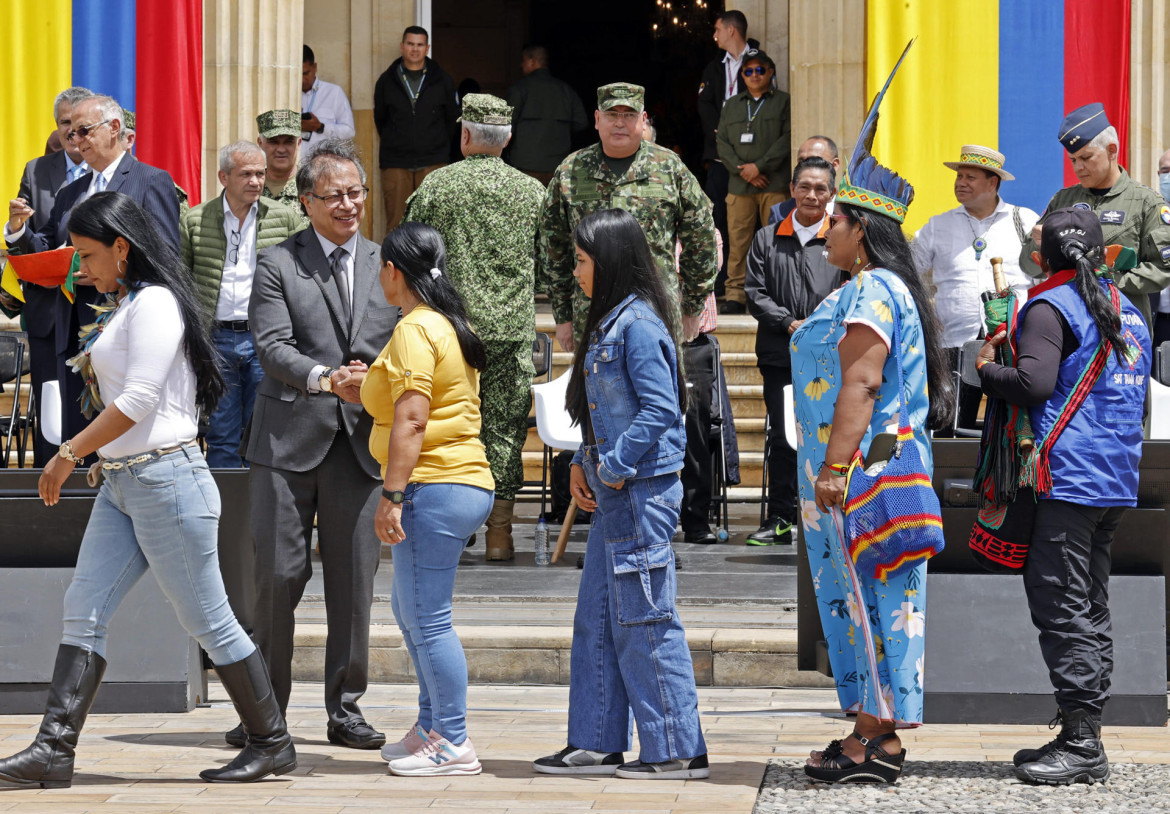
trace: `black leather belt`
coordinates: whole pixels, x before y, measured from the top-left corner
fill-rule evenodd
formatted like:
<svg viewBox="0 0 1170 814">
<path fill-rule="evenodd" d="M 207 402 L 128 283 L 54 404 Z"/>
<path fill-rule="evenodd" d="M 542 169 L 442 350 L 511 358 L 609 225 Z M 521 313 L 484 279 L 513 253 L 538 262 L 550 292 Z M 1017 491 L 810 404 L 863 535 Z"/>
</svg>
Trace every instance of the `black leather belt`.
<svg viewBox="0 0 1170 814">
<path fill-rule="evenodd" d="M 237 332 L 246 332 L 250 331 L 249 323 L 247 320 L 227 321 L 220 321 L 216 320 L 214 324 L 216 328 Z"/>
</svg>

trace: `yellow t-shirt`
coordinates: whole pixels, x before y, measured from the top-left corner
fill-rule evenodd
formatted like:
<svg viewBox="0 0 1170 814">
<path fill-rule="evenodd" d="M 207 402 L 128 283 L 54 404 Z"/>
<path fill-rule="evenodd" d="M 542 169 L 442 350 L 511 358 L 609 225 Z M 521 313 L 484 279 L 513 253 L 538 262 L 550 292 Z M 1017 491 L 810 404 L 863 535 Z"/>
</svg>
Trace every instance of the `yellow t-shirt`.
<svg viewBox="0 0 1170 814">
<path fill-rule="evenodd" d="M 465 361 L 453 327 L 445 317 L 424 304 L 419 304 L 397 323 L 390 341 L 370 367 L 361 387 L 362 405 L 375 420 L 368 447 L 385 474 L 396 401 L 407 391 L 416 391 L 430 398 L 430 411 L 418 460 L 409 479 L 410 483 L 459 483 L 492 490 L 495 485 L 480 437 L 481 421 L 478 371 Z"/>
</svg>

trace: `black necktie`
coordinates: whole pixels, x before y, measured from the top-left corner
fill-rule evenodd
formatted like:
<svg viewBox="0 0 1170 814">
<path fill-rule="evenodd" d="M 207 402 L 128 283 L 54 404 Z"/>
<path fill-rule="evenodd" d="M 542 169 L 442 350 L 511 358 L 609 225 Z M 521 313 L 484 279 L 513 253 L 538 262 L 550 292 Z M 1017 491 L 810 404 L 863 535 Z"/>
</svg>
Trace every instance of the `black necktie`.
<svg viewBox="0 0 1170 814">
<path fill-rule="evenodd" d="M 332 274 L 342 302 L 342 312 L 347 330 L 352 320 L 349 282 L 346 275 L 344 265 L 344 258 L 347 254 L 346 248 L 338 247 L 330 254 L 330 262 Z"/>
</svg>

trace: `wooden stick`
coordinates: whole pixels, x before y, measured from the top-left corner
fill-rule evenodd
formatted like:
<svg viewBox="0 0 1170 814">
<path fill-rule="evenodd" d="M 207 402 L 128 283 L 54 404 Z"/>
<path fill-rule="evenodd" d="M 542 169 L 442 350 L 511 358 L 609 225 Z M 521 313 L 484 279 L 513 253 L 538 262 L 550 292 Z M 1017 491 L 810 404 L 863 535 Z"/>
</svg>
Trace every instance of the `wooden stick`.
<svg viewBox="0 0 1170 814">
<path fill-rule="evenodd" d="M 578 505 L 575 497 L 573 497 L 566 511 L 565 518 L 557 539 L 557 544 L 551 558 L 551 563 L 556 563 L 564 552 L 567 546 L 569 536 L 573 526 L 578 509 Z"/>
</svg>

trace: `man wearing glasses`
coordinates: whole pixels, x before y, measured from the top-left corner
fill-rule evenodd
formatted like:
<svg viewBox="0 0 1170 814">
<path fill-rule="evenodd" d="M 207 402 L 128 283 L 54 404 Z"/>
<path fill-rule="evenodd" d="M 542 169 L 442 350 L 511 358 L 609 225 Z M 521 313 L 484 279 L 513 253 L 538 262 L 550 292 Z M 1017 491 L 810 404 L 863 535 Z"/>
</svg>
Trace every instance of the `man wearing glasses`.
<svg viewBox="0 0 1170 814">
<path fill-rule="evenodd" d="M 194 277 L 198 296 L 213 327 L 213 338 L 220 355 L 219 366 L 227 387 L 208 423 L 206 435 L 208 465 L 217 468 L 237 468 L 244 465 L 239 449 L 242 433 L 251 416 L 257 387 L 263 375 L 248 322 L 248 308 L 258 250 L 275 245 L 304 228 L 296 214 L 282 204 L 261 197 L 266 171 L 266 153 L 254 142 L 240 141 L 220 149 L 218 177 L 224 193 L 191 209 L 181 218 L 181 258 Z"/>
<path fill-rule="evenodd" d="M 353 749 L 379 749 L 386 738 L 366 722 L 357 703 L 367 687 L 370 611 L 381 546 L 374 532 L 374 510 L 380 497 L 379 466 L 368 450 L 372 419 L 361 407 L 359 389 L 338 367 L 372 363 L 390 338 L 400 312 L 387 304 L 378 282 L 379 246 L 361 236 L 359 228 L 368 192 L 366 175 L 353 142 L 326 138 L 297 172 L 297 184 L 311 227 L 258 254 L 248 310 L 249 323 L 264 375 L 258 387 L 244 455 L 250 464 L 251 523 L 254 538 L 256 594 L 253 635 L 267 662 L 281 711 L 286 711 L 290 693 L 295 609 L 312 574 L 313 521 L 316 516 L 327 616 L 324 686 L 328 741 Z M 228 743 L 243 743 L 244 732 L 240 727 L 227 734 Z"/>
<path fill-rule="evenodd" d="M 161 237 L 179 251 L 179 206 L 172 177 L 165 171 L 140 162 L 126 150 L 122 107 L 110 96 L 93 95 L 74 104 L 67 141 L 73 144 L 90 170 L 61 190 L 57 196 L 46 224 L 34 231 L 27 222 L 34 212 L 28 203 L 18 198 L 10 202 L 9 219 L 3 231 L 11 254 L 28 254 L 52 250 L 67 244 L 69 214 L 73 207 L 99 191 L 118 191 L 129 196 L 150 213 Z M 81 413 L 79 400 L 84 387 L 82 377 L 73 372 L 67 361 L 78 353 L 79 326 L 93 322 L 94 312 L 90 306 L 106 299 L 88 280 L 79 275 L 73 303 L 58 291 L 54 308 L 57 374 L 61 395 L 61 438 L 72 438 L 90 423 Z"/>
</svg>

